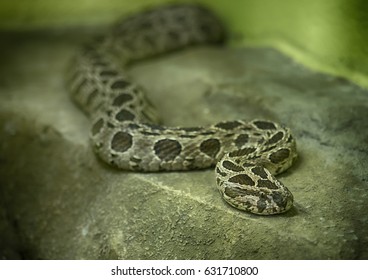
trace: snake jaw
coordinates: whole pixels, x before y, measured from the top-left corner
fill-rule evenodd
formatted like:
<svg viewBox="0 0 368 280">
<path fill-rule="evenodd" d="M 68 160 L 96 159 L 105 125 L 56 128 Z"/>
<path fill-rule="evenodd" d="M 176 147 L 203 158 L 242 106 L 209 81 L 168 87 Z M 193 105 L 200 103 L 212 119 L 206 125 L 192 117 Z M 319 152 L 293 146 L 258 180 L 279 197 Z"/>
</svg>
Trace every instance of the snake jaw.
<svg viewBox="0 0 368 280">
<path fill-rule="evenodd" d="M 288 211 L 293 205 L 293 195 L 287 188 L 282 185 L 282 188 L 275 190 L 270 191 L 270 190 L 261 189 L 261 190 L 257 187 L 245 186 L 238 183 L 229 183 L 228 181 L 224 181 L 219 188 L 219 190 L 222 195 L 224 200 L 232 206 L 238 209 L 255 214 L 260 215 L 269 215 L 280 214 Z"/>
</svg>

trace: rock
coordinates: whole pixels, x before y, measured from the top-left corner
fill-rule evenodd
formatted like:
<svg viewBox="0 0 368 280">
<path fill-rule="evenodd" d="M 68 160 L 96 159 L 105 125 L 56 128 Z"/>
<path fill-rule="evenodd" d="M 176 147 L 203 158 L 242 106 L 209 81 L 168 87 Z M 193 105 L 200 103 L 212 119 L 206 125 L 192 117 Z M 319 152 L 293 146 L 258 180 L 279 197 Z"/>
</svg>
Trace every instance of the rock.
<svg viewBox="0 0 368 280">
<path fill-rule="evenodd" d="M 269 217 L 257 216 L 239 211 L 228 206 L 221 198 L 216 188 L 213 170 L 186 172 L 146 173 L 123 172 L 107 166 L 95 157 L 88 141 L 89 121 L 70 100 L 64 84 L 64 77 L 68 62 L 76 48 L 89 34 L 81 32 L 59 33 L 35 32 L 31 33 L 5 34 L 1 48 L 0 85 L 1 94 L 0 115 L 0 173 L 2 192 L 0 201 L 7 219 L 0 227 L 2 236 L 11 241 L 3 258 L 51 259 L 368 259 L 368 219 L 364 209 L 368 201 L 367 186 L 368 92 L 340 77 L 334 77 L 308 70 L 275 50 L 266 48 L 251 48 L 241 49 L 205 47 L 190 49 L 147 61 L 134 66 L 130 71 L 132 78 L 149 92 L 149 97 L 158 108 L 165 123 L 172 125 L 203 125 L 222 120 L 263 118 L 278 121 L 291 128 L 298 144 L 299 160 L 291 169 L 279 178 L 294 193 L 295 207 L 286 214 Z"/>
</svg>

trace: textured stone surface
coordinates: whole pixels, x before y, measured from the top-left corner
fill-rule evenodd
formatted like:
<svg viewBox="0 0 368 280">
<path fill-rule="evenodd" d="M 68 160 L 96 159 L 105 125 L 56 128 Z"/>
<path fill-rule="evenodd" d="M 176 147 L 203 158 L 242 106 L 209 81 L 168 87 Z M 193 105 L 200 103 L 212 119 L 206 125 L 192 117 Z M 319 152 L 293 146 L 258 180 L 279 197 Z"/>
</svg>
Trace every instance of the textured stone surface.
<svg viewBox="0 0 368 280">
<path fill-rule="evenodd" d="M 218 120 L 265 118 L 275 120 L 290 126 L 297 140 L 300 155 L 298 163 L 280 178 L 295 196 L 295 207 L 287 214 L 270 217 L 260 217 L 238 211 L 226 205 L 216 190 L 213 170 L 189 172 L 139 174 L 131 172 L 122 172 L 107 166 L 96 159 L 88 143 L 89 121 L 69 100 L 63 79 L 67 63 L 76 47 L 88 34 L 81 32 L 69 33 L 40 33 L 2 34 L 0 77 L 0 158 L 1 214 L 4 219 L 0 222 L 1 238 L 9 241 L 0 243 L 1 258 L 84 259 L 354 259 L 368 258 L 368 219 L 364 209 L 368 201 L 367 188 L 368 92 L 343 79 L 312 72 L 272 49 L 228 49 L 200 48 L 188 50 L 145 62 L 130 69 L 133 79 L 149 90 L 151 100 L 157 105 L 165 122 L 169 124 L 182 125 L 208 124 Z"/>
</svg>

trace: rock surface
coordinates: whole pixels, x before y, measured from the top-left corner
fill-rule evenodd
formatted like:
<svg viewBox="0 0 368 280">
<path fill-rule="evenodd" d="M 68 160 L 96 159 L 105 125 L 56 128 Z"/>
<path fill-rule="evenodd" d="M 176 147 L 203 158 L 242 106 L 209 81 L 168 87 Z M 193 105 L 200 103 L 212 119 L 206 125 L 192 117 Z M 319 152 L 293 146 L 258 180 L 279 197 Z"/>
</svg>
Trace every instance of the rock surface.
<svg viewBox="0 0 368 280">
<path fill-rule="evenodd" d="M 291 169 L 279 177 L 295 196 L 295 207 L 283 216 L 261 217 L 241 212 L 226 205 L 216 189 L 213 170 L 143 174 L 117 171 L 97 160 L 88 143 L 89 120 L 71 103 L 63 80 L 67 64 L 77 45 L 89 36 L 88 32 L 32 33 L 2 34 L 0 77 L 0 183 L 1 189 L 0 258 L 53 259 L 368 259 L 368 217 L 364 209 L 368 202 L 367 182 L 368 158 L 368 92 L 344 79 L 310 71 L 273 49 L 196 48 L 153 59 L 132 67 L 130 72 L 133 79 L 148 90 L 151 99 L 157 106 L 165 123 L 175 125 L 188 125 L 207 124 L 222 120 L 264 118 L 278 121 L 291 128 L 298 144 L 299 160 Z"/>
</svg>

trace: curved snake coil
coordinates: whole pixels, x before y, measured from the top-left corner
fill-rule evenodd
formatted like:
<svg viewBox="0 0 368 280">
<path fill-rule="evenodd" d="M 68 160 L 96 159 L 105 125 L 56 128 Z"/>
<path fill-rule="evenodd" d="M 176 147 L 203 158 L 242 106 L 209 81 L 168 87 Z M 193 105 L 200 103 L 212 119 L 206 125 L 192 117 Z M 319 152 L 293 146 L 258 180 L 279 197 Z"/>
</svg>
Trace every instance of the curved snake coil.
<svg viewBox="0 0 368 280">
<path fill-rule="evenodd" d="M 147 172 L 202 169 L 216 165 L 216 176 L 218 188 L 226 201 L 236 208 L 257 214 L 266 215 L 281 213 L 287 211 L 293 205 L 293 197 L 289 190 L 273 176 L 290 167 L 296 155 L 296 144 L 288 129 L 270 121 L 258 120 L 247 122 L 241 120 L 225 121 L 206 127 L 168 127 L 158 124 L 157 114 L 141 88 L 132 82 L 125 73 L 126 67 L 133 62 L 193 45 L 221 43 L 224 39 L 224 32 L 220 21 L 212 14 L 204 8 L 192 5 L 171 5 L 129 17 L 116 25 L 105 37 L 97 39 L 82 48 L 73 61 L 68 80 L 72 98 L 92 120 L 91 137 L 95 151 L 102 160 L 120 169 Z"/>
</svg>

